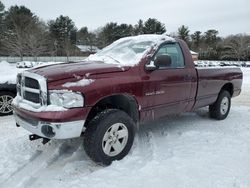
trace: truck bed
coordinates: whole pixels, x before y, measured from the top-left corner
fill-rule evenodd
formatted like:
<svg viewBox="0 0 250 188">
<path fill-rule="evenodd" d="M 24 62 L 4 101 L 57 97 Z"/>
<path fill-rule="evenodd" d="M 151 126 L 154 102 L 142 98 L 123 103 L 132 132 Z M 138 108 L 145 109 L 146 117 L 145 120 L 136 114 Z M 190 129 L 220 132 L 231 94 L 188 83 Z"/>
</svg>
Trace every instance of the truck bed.
<svg viewBox="0 0 250 188">
<path fill-rule="evenodd" d="M 240 68 L 232 67 L 200 67 L 196 67 L 197 79 L 197 85 L 196 102 L 194 106 L 194 110 L 195 109 L 212 104 L 216 101 L 218 94 L 221 90 L 224 87 L 228 87 L 230 88 L 232 92 L 231 93 L 232 97 L 238 96 L 239 95 L 241 91 L 242 79 L 242 72 Z"/>
</svg>

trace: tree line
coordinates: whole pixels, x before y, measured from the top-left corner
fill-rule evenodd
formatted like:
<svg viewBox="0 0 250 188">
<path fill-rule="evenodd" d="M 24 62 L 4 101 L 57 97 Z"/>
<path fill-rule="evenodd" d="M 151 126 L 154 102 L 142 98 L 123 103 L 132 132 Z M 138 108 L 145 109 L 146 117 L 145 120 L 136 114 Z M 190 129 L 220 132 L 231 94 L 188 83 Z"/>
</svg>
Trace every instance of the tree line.
<svg viewBox="0 0 250 188">
<path fill-rule="evenodd" d="M 77 45 L 86 45 L 100 48 L 100 49 L 110 44 L 117 39 L 128 36 L 133 36 L 141 34 L 165 34 L 185 40 L 191 49 L 199 53 L 199 59 L 214 60 L 250 60 L 250 35 L 243 34 L 231 35 L 224 38 L 219 36 L 219 32 L 214 29 L 210 29 L 203 33 L 200 31 L 196 31 L 192 34 L 188 27 L 183 25 L 179 27 L 177 32 L 167 34 L 166 26 L 155 18 L 150 18 L 144 21 L 140 19 L 135 25 L 127 24 L 126 23 L 120 24 L 113 22 L 108 23 L 94 31 L 89 31 L 87 27 L 77 28 L 72 20 L 67 16 L 62 15 L 53 20 L 45 22 L 35 15 L 31 10 L 24 6 L 11 6 L 7 11 L 0 0 L 0 56 L 20 56 L 18 57 L 30 56 L 35 58 L 39 56 L 59 56 L 86 55 L 81 53 L 77 47 Z M 89 53 L 91 53 L 91 48 Z"/>
</svg>

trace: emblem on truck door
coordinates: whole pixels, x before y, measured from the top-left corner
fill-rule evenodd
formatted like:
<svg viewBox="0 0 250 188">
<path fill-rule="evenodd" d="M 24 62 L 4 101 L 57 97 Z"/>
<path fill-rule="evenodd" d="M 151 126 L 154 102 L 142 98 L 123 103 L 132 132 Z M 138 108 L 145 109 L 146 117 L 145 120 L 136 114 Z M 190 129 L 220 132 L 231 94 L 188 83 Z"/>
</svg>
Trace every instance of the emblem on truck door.
<svg viewBox="0 0 250 188">
<path fill-rule="evenodd" d="M 164 94 L 166 92 L 164 91 L 159 90 L 161 91 L 157 91 L 146 93 L 145 92 L 145 96 L 149 96 L 156 95 Z"/>
</svg>

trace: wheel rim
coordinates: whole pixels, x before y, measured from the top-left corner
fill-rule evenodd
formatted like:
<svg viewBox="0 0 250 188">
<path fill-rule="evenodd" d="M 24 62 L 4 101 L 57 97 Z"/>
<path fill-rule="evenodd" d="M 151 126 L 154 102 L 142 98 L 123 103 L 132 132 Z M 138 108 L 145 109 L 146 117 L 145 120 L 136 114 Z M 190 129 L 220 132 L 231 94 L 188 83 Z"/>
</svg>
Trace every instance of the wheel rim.
<svg viewBox="0 0 250 188">
<path fill-rule="evenodd" d="M 118 123 L 111 125 L 107 131 L 105 133 L 102 142 L 102 148 L 105 154 L 112 157 L 113 156 L 115 156 L 122 152 L 126 145 L 128 140 L 128 130 L 126 126 L 122 123 Z"/>
<path fill-rule="evenodd" d="M 13 97 L 9 95 L 4 95 L 0 96 L 0 113 L 7 114 L 11 112 L 12 112 L 13 109 L 12 106 Z"/>
<path fill-rule="evenodd" d="M 225 115 L 227 113 L 229 106 L 229 99 L 226 97 L 225 96 L 222 100 L 220 110 L 222 115 Z"/>
</svg>

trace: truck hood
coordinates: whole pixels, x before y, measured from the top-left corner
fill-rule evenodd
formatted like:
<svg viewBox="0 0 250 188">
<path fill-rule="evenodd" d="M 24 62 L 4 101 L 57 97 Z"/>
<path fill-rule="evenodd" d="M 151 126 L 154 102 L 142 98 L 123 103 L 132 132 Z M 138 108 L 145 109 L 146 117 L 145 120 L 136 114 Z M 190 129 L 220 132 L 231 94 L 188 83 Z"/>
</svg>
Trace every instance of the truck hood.
<svg viewBox="0 0 250 188">
<path fill-rule="evenodd" d="M 127 66 L 122 66 L 122 67 L 117 64 L 108 64 L 98 61 L 82 61 L 84 62 L 80 62 L 74 63 L 76 62 L 58 64 L 54 65 L 49 65 L 44 67 L 40 67 L 32 69 L 29 71 L 38 74 L 47 78 L 49 83 L 50 82 L 51 82 L 64 79 L 72 78 L 76 78 L 80 76 L 82 77 L 86 76 L 88 77 L 92 75 L 117 72 L 122 72 L 126 71 L 131 67 Z"/>
</svg>

